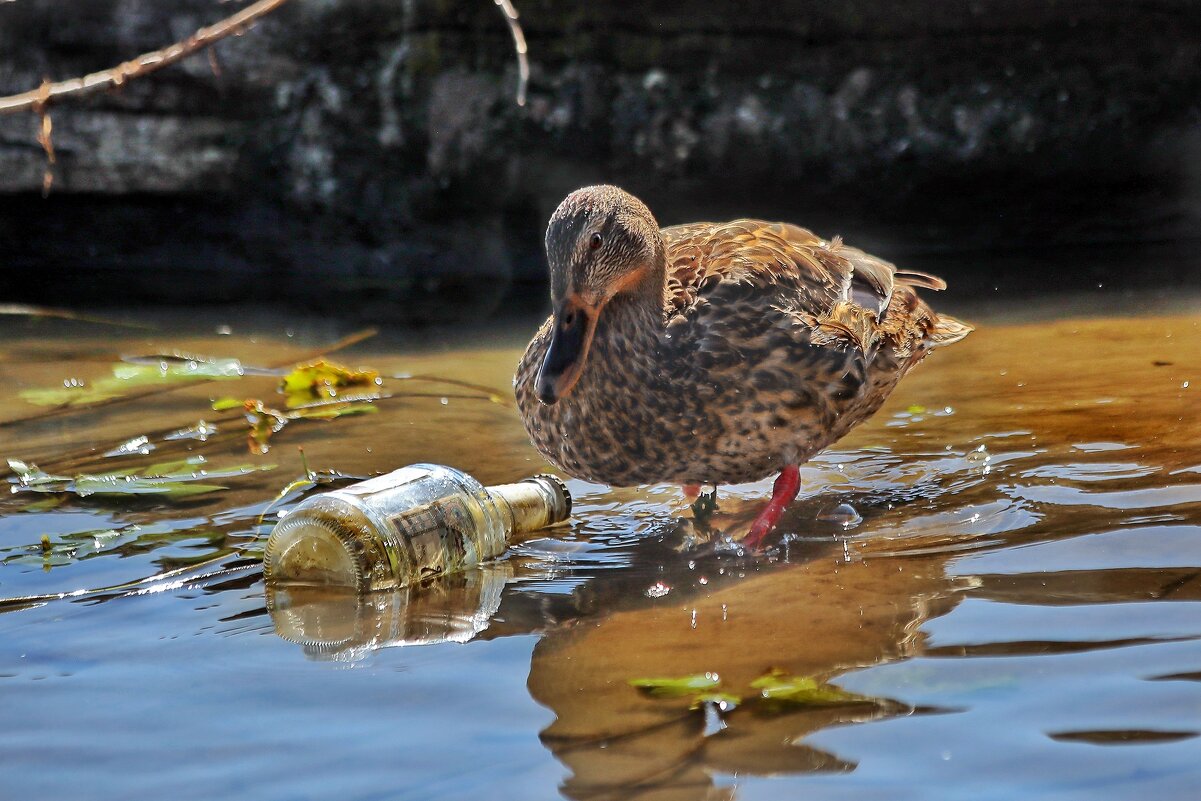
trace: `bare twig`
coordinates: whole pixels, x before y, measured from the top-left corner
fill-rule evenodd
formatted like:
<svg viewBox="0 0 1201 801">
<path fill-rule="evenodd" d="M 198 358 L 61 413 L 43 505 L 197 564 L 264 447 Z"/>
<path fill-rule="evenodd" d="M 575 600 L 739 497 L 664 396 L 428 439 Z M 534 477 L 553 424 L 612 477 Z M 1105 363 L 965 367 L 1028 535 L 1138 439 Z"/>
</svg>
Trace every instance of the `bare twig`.
<svg viewBox="0 0 1201 801">
<path fill-rule="evenodd" d="M 516 101 L 519 106 L 524 106 L 526 101 L 526 95 L 530 69 L 528 59 L 527 46 L 523 31 L 518 20 L 518 12 L 510 0 L 494 0 L 495 4 L 502 9 L 512 36 L 518 60 L 519 78 Z"/>
<path fill-rule="evenodd" d="M 69 310 L 20 304 L 0 303 L 0 316 L 24 316 L 38 318 L 54 318 L 136 329 L 151 330 L 155 327 L 150 325 L 113 320 L 101 317 L 81 314 Z"/>
<path fill-rule="evenodd" d="M 128 81 L 148 74 L 175 63 L 231 35 L 239 35 L 255 22 L 285 4 L 289 0 L 258 0 L 242 10 L 210 26 L 202 28 L 186 39 L 163 48 L 143 54 L 114 67 L 80 77 L 56 82 L 45 80 L 35 89 L 18 94 L 0 97 L 0 115 L 31 111 L 40 117 L 37 140 L 46 154 L 46 165 L 43 178 L 43 196 L 48 194 L 54 179 L 53 170 L 56 160 L 52 137 L 52 121 L 47 107 L 61 97 L 85 95 L 103 89 L 121 86 Z M 513 39 L 518 62 L 518 82 L 516 100 L 518 106 L 525 106 L 530 71 L 526 41 L 518 17 L 518 13 L 511 0 L 492 0 L 503 13 Z M 209 63 L 214 75 L 220 78 L 220 65 L 213 50 L 208 49 Z"/>
<path fill-rule="evenodd" d="M 51 84 L 48 80 L 44 79 L 38 90 L 38 97 L 33 106 L 34 113 L 39 114 L 40 122 L 37 140 L 43 149 L 46 156 L 46 165 L 44 171 L 42 192 L 44 198 L 48 195 L 53 182 L 53 167 L 56 162 L 56 155 L 54 149 L 52 135 L 52 121 L 46 106 L 48 101 Z"/>
<path fill-rule="evenodd" d="M 47 104 L 64 96 L 87 94 L 101 89 L 120 86 L 125 82 L 173 64 L 231 35 L 239 34 L 256 21 L 285 4 L 288 0 L 260 0 L 213 25 L 201 29 L 186 39 L 161 49 L 140 55 L 115 67 L 77 78 L 51 83 L 45 83 L 39 88 L 15 95 L 0 98 L 0 114 L 32 111 L 43 113 Z"/>
</svg>

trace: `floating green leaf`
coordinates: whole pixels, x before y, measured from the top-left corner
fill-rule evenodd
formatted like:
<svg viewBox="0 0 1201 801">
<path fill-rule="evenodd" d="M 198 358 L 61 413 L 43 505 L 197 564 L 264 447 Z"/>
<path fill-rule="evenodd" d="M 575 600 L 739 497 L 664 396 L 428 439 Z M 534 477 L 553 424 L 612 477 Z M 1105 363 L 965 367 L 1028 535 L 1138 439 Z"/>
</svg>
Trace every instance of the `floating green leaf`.
<svg viewBox="0 0 1201 801">
<path fill-rule="evenodd" d="M 845 691 L 835 685 L 823 683 L 812 677 L 801 677 L 793 676 L 781 670 L 776 669 L 751 682 L 751 687 L 759 690 L 762 699 L 773 704 L 806 706 L 866 703 L 875 703 L 875 699 Z"/>
<path fill-rule="evenodd" d="M 16 460 L 8 460 L 9 467 L 16 475 L 15 492 L 23 491 L 59 494 L 69 493 L 82 497 L 93 495 L 160 495 L 175 498 L 204 494 L 225 489 L 224 485 L 209 483 L 214 480 L 239 477 L 249 473 L 274 469 L 275 465 L 242 465 L 218 470 L 200 466 L 203 462 L 193 458 L 180 461 L 157 464 L 143 469 L 132 468 L 116 470 L 98 474 L 82 474 L 71 477 L 50 475 L 32 465 Z"/>
<path fill-rule="evenodd" d="M 287 397 L 287 407 L 295 407 L 315 399 L 331 399 L 338 398 L 340 389 L 355 386 L 377 386 L 382 382 L 378 372 L 371 370 L 354 370 L 339 364 L 321 359 L 311 363 L 298 365 L 283 378 L 279 386 L 279 391 Z"/>
<path fill-rule="evenodd" d="M 152 464 L 140 470 L 135 469 L 133 473 L 139 473 L 145 476 L 165 476 L 174 475 L 184 471 L 190 471 L 207 464 L 204 456 L 194 455 L 183 459 Z"/>
<path fill-rule="evenodd" d="M 246 401 L 233 397 L 227 396 L 212 401 L 211 408 L 215 411 L 224 411 L 243 407 Z"/>
<path fill-rule="evenodd" d="M 720 677 L 716 673 L 708 672 L 701 674 L 695 674 L 678 677 L 664 677 L 631 679 L 628 683 L 652 696 L 661 697 L 680 697 L 713 690 L 721 685 Z"/>
<path fill-rule="evenodd" d="M 192 440 L 197 440 L 203 442 L 217 433 L 217 427 L 201 419 L 195 425 L 179 429 L 168 434 L 163 439 L 167 441 Z"/>
<path fill-rule="evenodd" d="M 23 488 L 35 489 L 40 486 L 50 485 L 55 482 L 65 480 L 61 477 L 49 475 L 42 471 L 35 465 L 28 464 L 20 460 L 8 459 L 7 463 L 9 468 L 17 477 Z"/>
<path fill-rule="evenodd" d="M 156 448 L 156 445 L 149 442 L 148 436 L 142 435 L 133 438 L 110 450 L 105 452 L 103 456 L 110 457 L 117 457 L 133 455 L 146 455 Z"/>
<path fill-rule="evenodd" d="M 172 355 L 157 355 L 144 357 L 133 357 L 112 365 L 112 375 L 87 382 L 73 377 L 64 379 L 62 386 L 24 390 L 19 396 L 27 402 L 39 406 L 85 405 L 115 398 L 141 387 L 193 380 L 223 380 L 240 378 L 245 373 L 238 359 L 220 358 L 183 357 Z"/>
</svg>

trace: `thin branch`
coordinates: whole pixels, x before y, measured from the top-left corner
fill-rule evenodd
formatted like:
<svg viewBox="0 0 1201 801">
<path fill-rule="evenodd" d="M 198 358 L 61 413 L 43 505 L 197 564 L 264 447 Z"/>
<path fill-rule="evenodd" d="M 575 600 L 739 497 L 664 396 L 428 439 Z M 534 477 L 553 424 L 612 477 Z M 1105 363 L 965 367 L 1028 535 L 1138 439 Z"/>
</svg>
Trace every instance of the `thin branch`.
<svg viewBox="0 0 1201 801">
<path fill-rule="evenodd" d="M 0 316 L 25 316 L 37 318 L 53 318 L 142 330 L 153 330 L 154 326 L 143 324 L 112 320 L 106 318 L 76 313 L 69 310 L 21 304 L 0 303 Z"/>
<path fill-rule="evenodd" d="M 85 94 L 111 87 L 117 87 L 128 81 L 175 63 L 231 35 L 239 34 L 256 21 L 285 4 L 288 0 L 260 0 L 216 24 L 201 29 L 186 39 L 158 50 L 143 54 L 112 68 L 81 77 L 43 85 L 36 89 L 19 94 L 0 98 L 0 114 L 28 111 L 42 112 L 47 104 L 64 96 Z"/>
<path fill-rule="evenodd" d="M 524 106 L 526 102 L 526 94 L 530 71 L 528 59 L 527 46 L 523 31 L 518 20 L 518 12 L 510 0 L 494 0 L 495 4 L 502 10 L 514 41 L 514 46 L 517 54 L 519 71 L 519 78 L 516 101 L 519 106 Z"/>
</svg>

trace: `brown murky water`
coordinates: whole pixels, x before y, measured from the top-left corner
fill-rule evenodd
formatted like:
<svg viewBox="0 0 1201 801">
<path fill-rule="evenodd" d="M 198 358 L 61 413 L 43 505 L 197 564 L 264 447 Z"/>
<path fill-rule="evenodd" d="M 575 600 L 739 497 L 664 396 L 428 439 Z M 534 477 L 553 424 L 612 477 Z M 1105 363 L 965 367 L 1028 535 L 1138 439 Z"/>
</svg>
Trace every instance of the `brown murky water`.
<svg viewBox="0 0 1201 801">
<path fill-rule="evenodd" d="M 53 474 L 98 473 L 200 456 L 227 489 L 185 497 L 57 496 L 16 490 L 0 499 L 0 596 L 37 596 L 110 586 L 109 591 L 9 604 L 0 616 L 0 752 L 11 797 L 184 797 L 297 798 L 843 799 L 1194 798 L 1201 771 L 1201 313 L 1174 313 L 990 323 L 917 369 L 877 417 L 803 469 L 803 488 L 768 556 L 749 557 L 728 540 L 755 515 L 771 483 L 720 489 L 716 512 L 696 514 L 671 486 L 619 491 L 572 481 L 578 504 L 572 525 L 517 545 L 503 561 L 430 587 L 366 599 L 273 597 L 269 612 L 254 558 L 277 510 L 271 500 L 303 471 L 298 445 L 312 470 L 364 475 L 423 460 L 456 465 L 493 484 L 543 470 L 506 398 L 529 319 L 432 350 L 411 335 L 377 336 L 334 357 L 388 374 L 433 375 L 497 388 L 500 402 L 483 390 L 425 379 L 386 379 L 377 412 L 331 420 L 294 420 L 271 438 L 268 453 L 249 453 L 241 410 L 212 412 L 212 398 L 253 397 L 281 406 L 271 374 L 145 389 L 142 398 L 0 425 L 0 457 L 26 460 Z M 245 366 L 285 366 L 321 350 L 347 331 L 262 322 L 243 331 L 233 313 L 225 336 L 207 322 L 175 321 L 161 331 L 126 331 L 67 321 L 4 321 L 0 359 L 0 422 L 45 413 L 20 394 L 73 378 L 93 387 L 122 355 L 175 352 L 237 358 Z M 708 675 L 704 689 L 654 695 L 629 682 Z M 207 440 L 165 437 L 203 420 L 218 428 Z M 102 455 L 142 435 L 132 455 Z M 269 467 L 231 477 L 220 470 Z"/>
</svg>

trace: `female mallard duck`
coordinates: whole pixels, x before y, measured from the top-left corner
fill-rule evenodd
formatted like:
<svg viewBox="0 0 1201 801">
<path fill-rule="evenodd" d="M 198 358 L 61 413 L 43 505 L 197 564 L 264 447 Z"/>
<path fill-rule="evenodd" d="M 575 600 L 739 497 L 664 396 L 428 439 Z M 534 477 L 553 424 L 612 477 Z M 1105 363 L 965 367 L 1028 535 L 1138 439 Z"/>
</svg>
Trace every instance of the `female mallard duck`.
<svg viewBox="0 0 1201 801">
<path fill-rule="evenodd" d="M 546 235 L 554 315 L 536 333 L 518 367 L 514 385 L 521 416 L 534 445 L 546 458 L 573 477 L 620 486 L 665 482 L 693 485 L 749 482 L 779 472 L 771 501 L 755 521 L 745 542 L 758 546 L 799 490 L 799 466 L 876 411 L 903 375 L 934 348 L 961 340 L 972 328 L 953 318 L 936 314 L 915 292 L 915 288 L 944 289 L 942 279 L 902 269 L 834 239 L 827 241 L 796 225 L 746 219 L 660 228 L 646 205 L 618 187 L 594 186 L 572 192 L 551 216 Z"/>
</svg>

